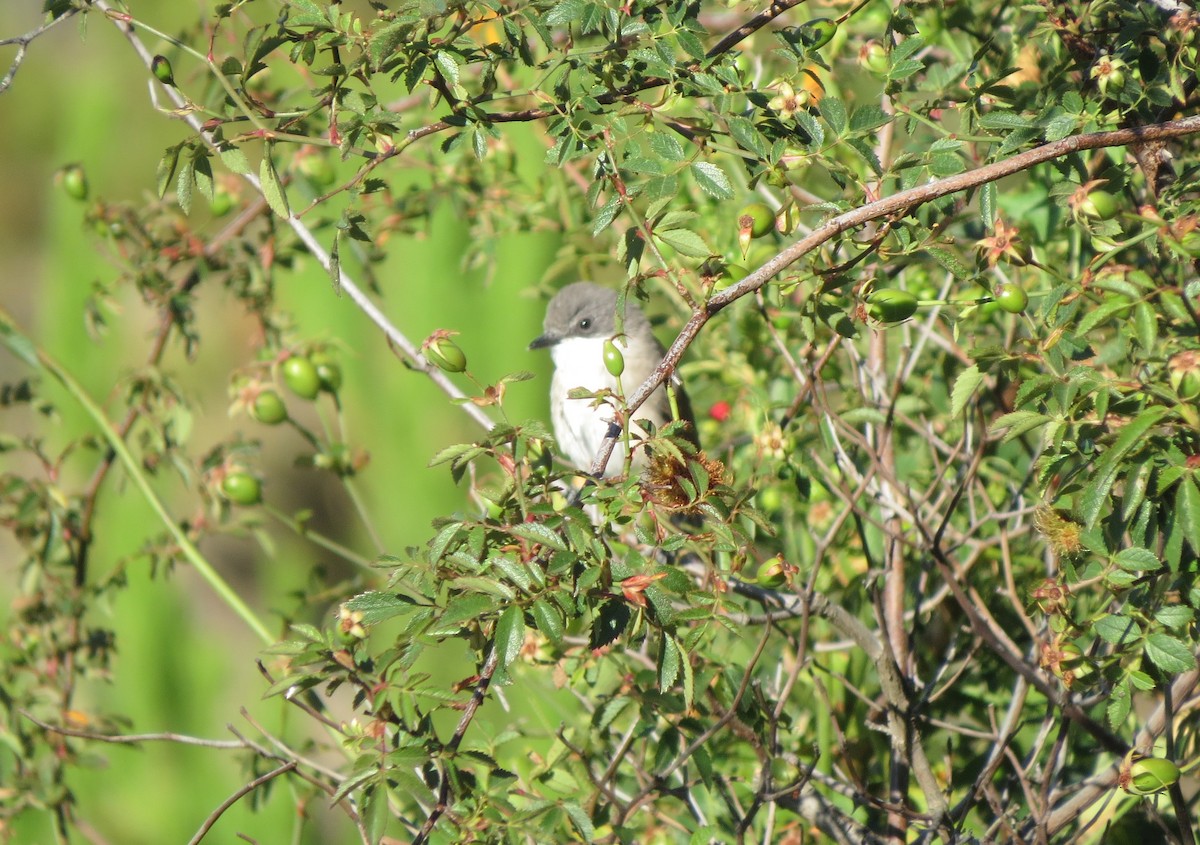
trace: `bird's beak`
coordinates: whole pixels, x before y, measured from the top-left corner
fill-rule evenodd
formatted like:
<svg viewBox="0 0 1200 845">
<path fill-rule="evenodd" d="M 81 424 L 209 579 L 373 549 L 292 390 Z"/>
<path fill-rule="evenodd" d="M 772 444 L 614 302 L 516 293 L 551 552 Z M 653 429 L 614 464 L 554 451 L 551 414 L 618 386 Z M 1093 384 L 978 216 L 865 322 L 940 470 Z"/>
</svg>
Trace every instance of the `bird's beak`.
<svg viewBox="0 0 1200 845">
<path fill-rule="evenodd" d="M 553 346 L 559 342 L 560 338 L 547 333 L 536 338 L 529 344 L 528 349 L 533 350 L 543 348 L 547 348 Z"/>
</svg>

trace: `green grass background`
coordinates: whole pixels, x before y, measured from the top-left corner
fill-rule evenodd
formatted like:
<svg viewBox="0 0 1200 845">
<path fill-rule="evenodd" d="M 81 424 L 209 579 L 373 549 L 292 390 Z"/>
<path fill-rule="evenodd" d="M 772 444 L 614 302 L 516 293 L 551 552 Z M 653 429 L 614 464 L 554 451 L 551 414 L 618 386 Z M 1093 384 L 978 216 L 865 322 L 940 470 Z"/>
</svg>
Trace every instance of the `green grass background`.
<svg viewBox="0 0 1200 845">
<path fill-rule="evenodd" d="M 83 306 L 96 281 L 113 279 L 117 271 L 83 220 L 87 206 L 66 196 L 54 183 L 55 170 L 76 161 L 87 170 L 93 202 L 152 198 L 156 165 L 165 148 L 187 136 L 187 127 L 151 107 L 143 64 L 112 24 L 93 12 L 82 27 L 66 22 L 32 44 L 10 90 L 0 96 L 0 169 L 0 303 L 118 419 L 124 413 L 112 386 L 144 363 L 155 321 L 141 303 L 124 291 L 106 336 L 96 341 L 84 331 Z M 265 685 L 252 662 L 261 649 L 251 633 L 186 566 L 155 574 L 137 550 L 163 529 L 120 471 L 111 474 L 101 498 L 92 571 L 97 579 L 125 566 L 130 586 L 89 622 L 116 631 L 117 653 L 110 676 L 81 683 L 76 710 L 124 716 L 123 733 L 169 731 L 226 739 L 230 723 L 253 735 L 241 709 L 269 730 L 303 737 L 308 728 L 277 699 L 262 700 Z M 388 551 L 399 556 L 428 539 L 433 517 L 473 507 L 444 467 L 428 468 L 428 460 L 439 448 L 478 436 L 477 426 L 424 377 L 403 367 L 378 332 L 347 298 L 337 296 L 315 260 L 281 276 L 280 301 L 296 316 L 296 337 L 344 342 L 342 397 L 352 445 L 369 450 L 373 461 L 358 481 Z M 476 374 L 488 382 L 513 371 L 533 370 L 540 378 L 511 386 L 506 403 L 512 419 L 544 418 L 549 361 L 525 349 L 540 325 L 542 303 L 523 291 L 540 280 L 558 245 L 553 234 L 515 235 L 495 244 L 499 266 L 490 280 L 460 267 L 468 233 L 445 207 L 435 214 L 425 237 L 394 237 L 377 272 L 385 292 L 378 302 L 390 319 L 416 343 L 437 327 L 455 330 Z M 115 746 L 82 743 L 91 765 L 73 771 L 68 784 L 78 801 L 78 814 L 103 842 L 187 842 L 212 808 L 252 777 L 243 755 L 170 743 Z M 369 556 L 372 552 L 341 488 L 312 471 L 291 467 L 305 444 L 286 428 L 267 429 L 228 413 L 228 373 L 253 355 L 253 336 L 234 299 L 214 284 L 197 291 L 203 336 L 197 359 L 189 364 L 176 345 L 164 363 L 198 405 L 189 452 L 195 456 L 238 433 L 265 441 L 260 463 L 267 501 L 285 512 L 311 507 L 320 528 Z M 203 541 L 200 549 L 282 636 L 278 613 L 296 606 L 289 593 L 313 589 L 313 568 L 342 565 L 314 546 L 285 539 L 266 547 L 250 535 Z M 246 798 L 224 816 L 206 841 L 230 842 L 239 831 L 261 842 L 350 840 L 355 836 L 340 814 L 319 800 L 304 809 L 318 823 L 299 826 L 290 787 L 281 779 L 272 787 L 263 812 L 252 815 Z M 0 426 L 11 433 L 37 433 L 54 453 L 90 428 L 67 394 L 44 384 L 60 411 L 52 421 L 19 410 L 1 411 Z M 207 4 L 147 0 L 135 4 L 136 15 L 169 32 Z M 0 625 L 9 626 L 19 559 L 12 538 L 0 532 Z M 154 481 L 179 521 L 197 514 L 201 499 L 174 474 L 164 471 Z M 30 31 L 41 19 L 40 0 L 0 3 L 0 38 Z M 27 814 L 8 832 L 18 844 L 55 841 L 47 815 Z M 93 471 L 96 454 L 84 451 L 64 464 L 62 489 L 76 492 Z M 0 382 L 29 375 L 11 356 L 0 350 Z M 38 472 L 28 461 L 0 452 L 0 472 Z M 551 730 L 558 719 L 552 701 L 530 711 Z M 198 234 L 215 234 L 224 221 L 203 222 L 204 202 L 197 202 Z M 402 158 L 383 178 L 403 181 Z M 452 659 L 444 670 L 449 678 L 467 664 Z M 0 48 L 0 60 L 6 68 L 16 48 Z M 334 702 L 335 714 L 349 715 L 344 703 Z"/>
</svg>

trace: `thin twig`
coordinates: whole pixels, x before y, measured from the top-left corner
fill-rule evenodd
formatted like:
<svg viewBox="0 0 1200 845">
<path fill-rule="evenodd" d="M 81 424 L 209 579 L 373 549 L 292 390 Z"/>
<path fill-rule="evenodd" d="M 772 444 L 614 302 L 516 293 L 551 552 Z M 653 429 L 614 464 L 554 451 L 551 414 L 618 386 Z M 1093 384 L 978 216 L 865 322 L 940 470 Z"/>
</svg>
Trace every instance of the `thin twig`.
<svg viewBox="0 0 1200 845">
<path fill-rule="evenodd" d="M 4 93 L 11 85 L 19 68 L 25 59 L 28 47 L 35 39 L 60 23 L 78 13 L 80 9 L 72 8 L 55 18 L 22 35 L 6 39 L 0 39 L 0 47 L 16 44 L 18 48 L 16 53 L 5 76 L 0 81 L 0 94 Z"/>
<path fill-rule="evenodd" d="M 297 765 L 295 761 L 290 761 L 246 784 L 221 803 L 205 820 L 198 831 L 189 841 L 188 845 L 197 845 L 224 813 L 235 803 L 243 797 L 259 787 L 273 779 L 294 769 Z"/>
</svg>

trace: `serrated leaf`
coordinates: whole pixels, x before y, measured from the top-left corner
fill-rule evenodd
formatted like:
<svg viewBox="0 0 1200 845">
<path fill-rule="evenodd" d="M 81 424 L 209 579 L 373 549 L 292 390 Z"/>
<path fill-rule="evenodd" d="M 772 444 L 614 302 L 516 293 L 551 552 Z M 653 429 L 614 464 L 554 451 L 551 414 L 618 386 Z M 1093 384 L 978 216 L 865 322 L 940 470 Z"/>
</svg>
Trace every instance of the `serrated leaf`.
<svg viewBox="0 0 1200 845">
<path fill-rule="evenodd" d="M 1185 672 L 1196 667 L 1196 661 L 1194 654 L 1184 643 L 1169 635 L 1161 632 L 1151 633 L 1146 639 L 1145 646 L 1146 656 L 1163 671 L 1169 673 Z"/>
<path fill-rule="evenodd" d="M 1153 307 L 1148 302 L 1139 302 L 1134 308 L 1134 335 L 1143 350 L 1149 351 L 1155 348 L 1158 337 L 1158 329 L 1157 316 Z"/>
<path fill-rule="evenodd" d="M 1154 406 L 1143 411 L 1121 429 L 1116 440 L 1103 454 L 1097 462 L 1092 476 L 1085 488 L 1081 497 L 1080 511 L 1086 527 L 1090 528 L 1095 525 L 1108 498 L 1125 456 L 1142 443 L 1144 434 L 1170 412 L 1166 407 Z"/>
<path fill-rule="evenodd" d="M 567 801 L 562 804 L 562 808 L 578 831 L 582 837 L 582 841 L 595 841 L 595 830 L 586 812 L 575 802 Z"/>
<path fill-rule="evenodd" d="M 981 222 L 985 228 L 991 229 L 994 224 L 996 213 L 996 208 L 997 190 L 994 182 L 988 182 L 981 187 L 979 194 L 979 198 Z"/>
<path fill-rule="evenodd" d="M 670 246 L 683 255 L 698 258 L 705 258 L 714 254 L 712 250 L 697 233 L 687 229 L 674 229 L 669 231 L 655 232 L 654 236 Z"/>
<path fill-rule="evenodd" d="M 1200 554 L 1200 491 L 1194 475 L 1188 474 L 1181 478 L 1176 499 L 1176 510 L 1178 522 L 1183 531 L 1184 537 L 1194 552 Z"/>
<path fill-rule="evenodd" d="M 290 210 L 287 199 L 271 157 L 271 149 L 269 145 L 264 153 L 259 170 L 259 177 L 263 195 L 269 207 L 280 217 L 286 219 L 290 218 Z"/>
<path fill-rule="evenodd" d="M 184 215 L 190 215 L 193 188 L 195 183 L 195 160 L 187 160 L 179 167 L 176 182 L 176 199 Z"/>
<path fill-rule="evenodd" d="M 1106 711 L 1106 716 L 1109 726 L 1114 730 L 1119 730 L 1125 727 L 1125 723 L 1131 708 L 1131 694 L 1128 679 L 1124 678 L 1112 689 Z"/>
<path fill-rule="evenodd" d="M 1169 628 L 1182 628 L 1190 624 L 1195 617 L 1194 611 L 1189 607 L 1184 605 L 1173 605 L 1160 608 L 1155 615 L 1155 620 Z"/>
<path fill-rule="evenodd" d="M 659 687 L 660 691 L 666 691 L 674 684 L 679 675 L 681 658 L 680 650 L 674 640 L 668 636 L 663 636 L 660 649 L 658 672 Z"/>
<path fill-rule="evenodd" d="M 1007 430 L 1002 441 L 1007 442 L 1032 430 L 1048 424 L 1051 420 L 1050 416 L 1030 411 L 1015 411 L 1001 416 L 994 421 L 989 428 L 990 432 L 995 433 Z"/>
<path fill-rule="evenodd" d="M 210 162 L 207 155 L 199 155 L 195 160 L 195 172 L 196 186 L 211 205 L 214 197 L 215 184 Z"/>
<path fill-rule="evenodd" d="M 349 610 L 361 614 L 363 624 L 369 626 L 403 614 L 412 613 L 420 608 L 413 600 L 401 595 L 377 591 L 370 591 L 357 595 L 345 602 L 345 607 Z"/>
<path fill-rule="evenodd" d="M 449 461 L 454 461 L 469 454 L 472 458 L 475 454 L 483 453 L 485 450 L 473 443 L 460 443 L 446 447 L 441 450 L 432 457 L 427 465 L 429 467 L 433 467 Z"/>
<path fill-rule="evenodd" d="M 156 176 L 157 193 L 160 200 L 164 197 L 173 180 L 181 150 L 181 145 L 175 145 L 167 149 L 157 165 Z"/>
<path fill-rule="evenodd" d="M 656 131 L 649 134 L 649 147 L 654 153 L 667 160 L 673 162 L 682 161 L 685 155 L 683 147 L 673 134 L 661 131 Z"/>
<path fill-rule="evenodd" d="M 768 153 L 768 147 L 762 135 L 748 118 L 740 116 L 730 116 L 728 120 L 728 126 L 732 137 L 740 146 L 762 158 L 766 157 Z"/>
<path fill-rule="evenodd" d="M 951 416 L 958 417 L 964 410 L 969 400 L 983 380 L 983 374 L 977 365 L 973 365 L 963 370 L 955 380 L 951 395 Z"/>
<path fill-rule="evenodd" d="M 522 609 L 518 606 L 514 605 L 507 608 L 500 616 L 496 623 L 493 646 L 496 650 L 501 667 L 507 667 L 519 654 L 524 642 L 525 634 L 525 623 Z"/>
<path fill-rule="evenodd" d="M 1115 556 L 1115 561 L 1118 566 L 1127 571 L 1133 572 L 1152 571 L 1161 567 L 1162 563 L 1148 548 L 1125 548 Z"/>
<path fill-rule="evenodd" d="M 440 74 L 452 89 L 459 86 L 459 67 L 454 56 L 446 51 L 440 51 L 434 55 L 434 62 Z"/>
<path fill-rule="evenodd" d="M 707 193 L 717 199 L 731 199 L 733 195 L 733 190 L 728 178 L 721 168 L 709 162 L 694 162 L 691 166 L 691 170 L 698 185 Z"/>
<path fill-rule="evenodd" d="M 1014 112 L 1008 111 L 996 111 L 981 115 L 979 119 L 980 126 L 987 129 L 997 129 L 1004 130 L 1025 129 L 1031 127 L 1032 123 L 1030 119 Z"/>
<path fill-rule="evenodd" d="M 847 114 L 845 105 L 841 99 L 834 97 L 823 97 L 820 102 L 818 108 L 826 123 L 835 135 L 840 135 L 845 131 L 847 123 Z"/>
<path fill-rule="evenodd" d="M 564 0 L 555 6 L 541 18 L 546 26 L 556 26 L 571 23 L 581 19 L 584 9 L 584 3 L 580 0 Z"/>
<path fill-rule="evenodd" d="M 560 551 L 566 551 L 568 547 L 558 533 L 541 523 L 532 522 L 530 523 L 521 523 L 509 526 L 507 530 L 513 535 L 548 547 Z"/>
<path fill-rule="evenodd" d="M 1131 642 L 1140 636 L 1141 631 L 1135 620 L 1128 617 L 1107 614 L 1100 617 L 1093 622 L 1093 629 L 1104 640 L 1114 645 L 1120 645 Z"/>
<path fill-rule="evenodd" d="M 537 629 L 556 645 L 560 643 L 564 632 L 564 622 L 562 612 L 545 600 L 538 598 L 534 603 L 531 609 L 534 622 Z"/>
<path fill-rule="evenodd" d="M 926 247 L 926 251 L 943 267 L 958 279 L 969 279 L 972 275 L 972 271 L 964 265 L 958 257 L 949 251 L 936 247 Z"/>
<path fill-rule="evenodd" d="M 597 213 L 592 232 L 593 237 L 597 236 L 612 223 L 621 207 L 621 200 L 619 195 L 614 193 Z"/>
</svg>

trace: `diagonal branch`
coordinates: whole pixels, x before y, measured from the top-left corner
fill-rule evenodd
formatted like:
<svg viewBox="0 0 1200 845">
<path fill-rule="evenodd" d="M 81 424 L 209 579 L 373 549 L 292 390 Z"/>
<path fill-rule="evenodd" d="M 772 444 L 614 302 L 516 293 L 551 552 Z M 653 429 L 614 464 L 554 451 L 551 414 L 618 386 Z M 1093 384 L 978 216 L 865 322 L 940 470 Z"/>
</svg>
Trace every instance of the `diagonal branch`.
<svg viewBox="0 0 1200 845">
<path fill-rule="evenodd" d="M 6 46 L 17 45 L 17 51 L 10 65 L 9 69 L 0 81 L 0 94 L 2 94 L 11 86 L 16 74 L 26 57 L 28 47 L 35 39 L 63 21 L 75 15 L 80 10 L 72 8 L 49 21 L 22 35 L 0 40 L 0 47 Z"/>
<path fill-rule="evenodd" d="M 407 365 L 425 374 L 453 400 L 466 400 L 466 396 L 442 371 L 425 360 L 418 348 L 405 334 L 395 327 L 352 278 L 339 266 L 337 270 L 340 288 L 365 315 L 380 329 L 391 344 L 402 352 Z M 113 22 L 130 43 L 149 70 L 154 56 L 141 40 L 128 16 L 114 12 L 107 0 L 96 0 L 95 7 L 109 15 Z M 328 274 L 333 270 L 332 258 L 309 227 L 293 214 L 289 214 L 284 221 Z M 211 132 L 206 131 L 201 120 L 194 114 L 186 110 L 186 101 L 176 88 L 163 85 L 162 89 L 166 95 L 184 114 L 182 118 L 201 140 L 215 152 L 219 152 L 219 147 Z M 480 408 L 471 402 L 459 401 L 457 405 L 485 430 L 490 430 L 495 424 Z M 258 194 L 265 196 L 259 178 L 251 172 L 242 176 Z"/>
<path fill-rule="evenodd" d="M 902 191 L 831 218 L 795 243 L 786 248 L 742 280 L 711 297 L 686 323 L 654 372 L 627 400 L 628 412 L 633 414 L 674 371 L 683 355 L 712 317 L 735 301 L 759 289 L 790 265 L 838 235 L 878 219 L 909 212 L 922 205 L 945 196 L 979 187 L 1049 161 L 1087 150 L 1164 141 L 1200 133 L 1200 115 L 1178 120 L 1132 128 L 1071 136 L 969 171 Z M 597 476 L 602 474 L 616 444 L 616 435 L 609 434 L 605 439 L 592 464 L 591 473 Z"/>
</svg>

